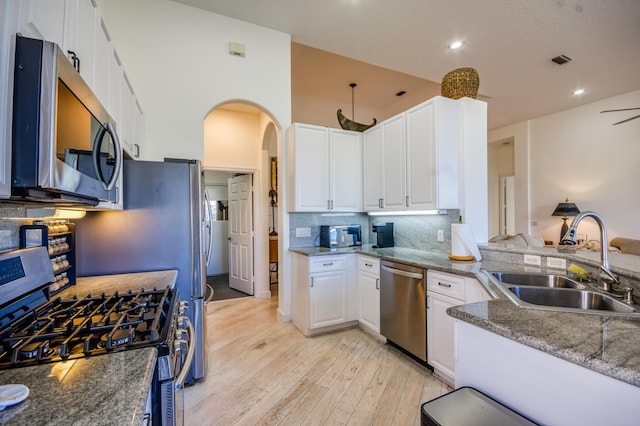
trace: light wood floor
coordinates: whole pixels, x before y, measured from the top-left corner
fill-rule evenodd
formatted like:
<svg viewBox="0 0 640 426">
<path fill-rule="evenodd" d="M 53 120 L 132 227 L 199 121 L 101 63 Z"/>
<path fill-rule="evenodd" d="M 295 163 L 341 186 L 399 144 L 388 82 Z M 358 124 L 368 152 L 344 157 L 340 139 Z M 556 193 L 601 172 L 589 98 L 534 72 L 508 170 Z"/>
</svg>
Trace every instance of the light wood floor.
<svg viewBox="0 0 640 426">
<path fill-rule="evenodd" d="M 435 378 L 430 371 L 409 359 L 396 349 L 384 344 L 357 328 L 306 339 L 291 323 L 282 323 L 276 318 L 277 295 L 270 299 L 246 298 L 211 302 L 208 307 L 207 324 L 208 361 L 206 379 L 185 390 L 185 425 L 420 425 L 419 404 L 452 390 L 447 385 Z"/>
</svg>

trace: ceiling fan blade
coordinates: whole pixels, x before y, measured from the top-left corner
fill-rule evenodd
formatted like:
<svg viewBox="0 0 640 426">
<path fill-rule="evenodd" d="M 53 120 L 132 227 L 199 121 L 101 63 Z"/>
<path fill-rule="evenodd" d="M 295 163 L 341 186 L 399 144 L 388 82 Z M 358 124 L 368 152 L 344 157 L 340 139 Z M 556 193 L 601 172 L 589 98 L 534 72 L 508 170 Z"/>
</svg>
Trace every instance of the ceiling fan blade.
<svg viewBox="0 0 640 426">
<path fill-rule="evenodd" d="M 640 117 L 640 115 L 637 115 L 632 117 L 618 122 L 613 124 L 614 125 L 621 124 L 635 119 Z"/>
<path fill-rule="evenodd" d="M 613 112 L 626 111 L 636 110 L 640 109 L 640 108 L 628 108 L 624 109 L 619 109 L 609 110 L 601 111 L 601 113 Z"/>
</svg>

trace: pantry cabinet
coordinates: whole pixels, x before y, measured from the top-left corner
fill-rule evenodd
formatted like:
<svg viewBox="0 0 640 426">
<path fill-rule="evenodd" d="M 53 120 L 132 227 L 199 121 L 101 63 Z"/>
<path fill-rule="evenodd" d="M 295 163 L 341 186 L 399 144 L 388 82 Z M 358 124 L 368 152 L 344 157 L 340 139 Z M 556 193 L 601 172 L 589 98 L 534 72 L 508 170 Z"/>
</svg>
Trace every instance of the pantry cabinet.
<svg viewBox="0 0 640 426">
<path fill-rule="evenodd" d="M 358 287 L 359 313 L 358 318 L 360 325 L 377 334 L 380 334 L 380 264 L 379 259 L 366 256 L 358 255 Z"/>
<path fill-rule="evenodd" d="M 362 211 L 362 133 L 305 124 L 295 123 L 287 132 L 288 177 L 293 189 L 290 193 L 288 204 L 289 211 L 300 212 L 323 212 L 327 211 L 344 212 L 353 212 Z"/>
<path fill-rule="evenodd" d="M 422 210 L 458 208 L 458 165 L 460 141 L 458 104 L 453 100 L 441 97 L 436 97 L 391 118 L 364 132 L 364 179 L 365 211 L 383 210 Z"/>
<path fill-rule="evenodd" d="M 0 4 L 0 199 L 11 197 L 11 154 L 13 94 L 13 76 L 15 45 L 15 34 L 18 28 L 19 6 L 17 2 L 3 1 Z"/>
<path fill-rule="evenodd" d="M 429 270 L 427 276 L 427 356 L 428 362 L 434 369 L 434 373 L 453 386 L 455 382 L 455 363 L 454 359 L 455 343 L 454 319 L 447 314 L 446 310 L 450 307 L 491 299 L 479 282 L 473 278 Z"/>
<path fill-rule="evenodd" d="M 354 255 L 340 255 L 309 257 L 292 253 L 292 323 L 308 336 L 321 332 L 353 325 L 357 323 L 355 300 L 356 287 L 353 280 L 354 262 Z"/>
</svg>

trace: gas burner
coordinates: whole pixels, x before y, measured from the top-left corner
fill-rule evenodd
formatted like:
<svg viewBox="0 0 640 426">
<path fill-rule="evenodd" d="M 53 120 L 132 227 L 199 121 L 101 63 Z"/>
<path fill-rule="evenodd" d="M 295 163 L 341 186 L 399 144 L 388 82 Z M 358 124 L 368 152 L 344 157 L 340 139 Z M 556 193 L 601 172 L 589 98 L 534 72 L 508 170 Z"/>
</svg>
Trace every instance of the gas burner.
<svg viewBox="0 0 640 426">
<path fill-rule="evenodd" d="M 40 351 L 40 357 L 45 356 L 49 353 L 50 346 L 49 345 L 49 341 L 43 342 L 34 342 L 26 345 L 20 349 L 20 359 L 31 359 L 38 358 L 39 353 Z"/>
<path fill-rule="evenodd" d="M 116 330 L 110 335 L 109 334 L 101 336 L 101 341 L 102 347 L 107 348 L 107 349 L 125 345 L 129 343 L 129 334 L 128 330 L 120 329 Z M 109 346 L 109 335 L 111 338 L 111 342 Z"/>
</svg>

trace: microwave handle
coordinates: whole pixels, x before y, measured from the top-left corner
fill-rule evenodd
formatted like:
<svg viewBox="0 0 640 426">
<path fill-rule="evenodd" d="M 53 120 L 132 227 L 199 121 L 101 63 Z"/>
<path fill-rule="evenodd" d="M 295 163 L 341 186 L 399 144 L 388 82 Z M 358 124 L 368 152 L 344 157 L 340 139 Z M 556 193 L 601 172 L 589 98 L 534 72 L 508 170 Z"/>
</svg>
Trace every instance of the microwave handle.
<svg viewBox="0 0 640 426">
<path fill-rule="evenodd" d="M 96 135 L 93 146 L 93 152 L 92 154 L 94 171 L 99 180 L 103 183 L 105 189 L 108 191 L 112 190 L 115 186 L 122 166 L 122 151 L 118 136 L 113 126 L 110 122 L 106 122 L 106 127 L 102 127 Z M 99 166 L 100 153 L 99 149 L 102 139 L 104 138 L 105 132 L 108 132 L 114 144 L 115 150 L 115 169 L 109 181 L 106 181 Z"/>
</svg>

